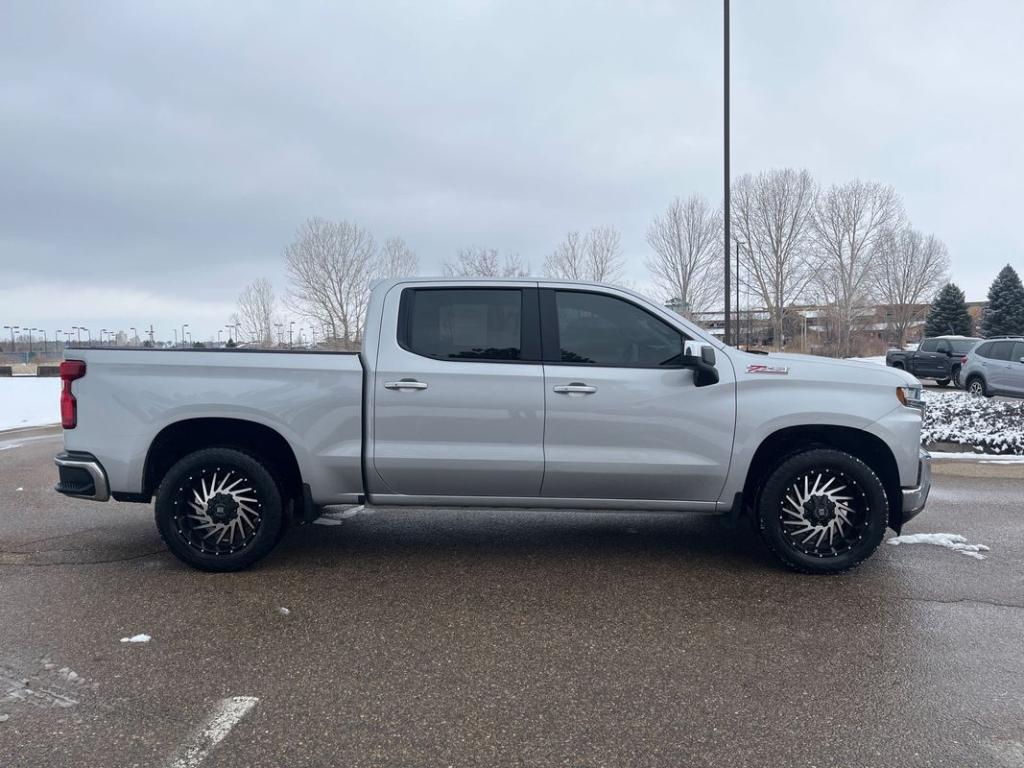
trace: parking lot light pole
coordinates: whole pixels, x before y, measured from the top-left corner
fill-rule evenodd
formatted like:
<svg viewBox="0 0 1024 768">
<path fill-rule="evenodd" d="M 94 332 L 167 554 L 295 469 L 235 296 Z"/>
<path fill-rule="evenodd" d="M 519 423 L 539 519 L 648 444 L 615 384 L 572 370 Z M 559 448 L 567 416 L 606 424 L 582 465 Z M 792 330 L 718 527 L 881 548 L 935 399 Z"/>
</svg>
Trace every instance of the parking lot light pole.
<svg viewBox="0 0 1024 768">
<path fill-rule="evenodd" d="M 730 309 L 730 257 L 729 248 L 731 232 L 731 208 L 730 137 L 730 0 L 723 0 L 723 15 L 724 45 L 723 74 L 724 88 L 723 93 L 724 157 L 724 205 L 723 214 L 724 232 L 723 247 L 724 263 L 724 341 L 728 344 L 731 334 Z"/>
<path fill-rule="evenodd" d="M 16 349 L 15 335 L 15 331 L 19 330 L 20 327 L 16 326 L 8 326 L 4 325 L 3 328 L 10 331 L 11 339 L 11 348 L 10 352 L 14 353 Z"/>
</svg>

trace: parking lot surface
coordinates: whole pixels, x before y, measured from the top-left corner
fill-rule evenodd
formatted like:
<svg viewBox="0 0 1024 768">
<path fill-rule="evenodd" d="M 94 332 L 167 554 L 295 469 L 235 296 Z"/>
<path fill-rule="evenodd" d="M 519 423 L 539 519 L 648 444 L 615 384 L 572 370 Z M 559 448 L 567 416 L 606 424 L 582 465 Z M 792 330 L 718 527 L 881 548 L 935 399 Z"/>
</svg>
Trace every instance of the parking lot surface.
<svg viewBox="0 0 1024 768">
<path fill-rule="evenodd" d="M 956 533 L 991 548 L 983 560 L 931 545 L 888 546 L 852 574 L 828 578 L 789 574 L 763 551 L 745 525 L 734 529 L 702 516 L 478 510 L 382 510 L 343 516 L 292 531 L 273 554 L 249 573 L 214 575 L 191 571 L 164 551 L 148 506 L 69 500 L 52 492 L 59 438 L 52 429 L 0 435 L 0 766 L 702 766 L 1023 766 L 1024 755 L 1024 466 L 938 465 L 930 507 L 904 531 Z M 149 642 L 120 642 L 143 633 Z"/>
</svg>

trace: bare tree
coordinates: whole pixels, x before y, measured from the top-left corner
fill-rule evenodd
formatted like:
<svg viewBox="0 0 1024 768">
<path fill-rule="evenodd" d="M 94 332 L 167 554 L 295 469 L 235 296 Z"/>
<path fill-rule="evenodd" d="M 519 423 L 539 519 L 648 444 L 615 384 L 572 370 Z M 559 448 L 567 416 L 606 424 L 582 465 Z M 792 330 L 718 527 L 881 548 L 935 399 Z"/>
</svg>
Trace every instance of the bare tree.
<svg viewBox="0 0 1024 768">
<path fill-rule="evenodd" d="M 745 245 L 741 246 L 741 264 L 744 256 L 750 287 L 764 303 L 772 324 L 775 349 L 782 349 L 786 308 L 803 295 L 812 274 L 808 258 L 808 236 L 816 190 L 814 181 L 806 170 L 781 169 L 762 172 L 755 176 L 747 174 L 737 179 L 732 192 L 734 236 Z"/>
<path fill-rule="evenodd" d="M 950 262 L 946 246 L 933 235 L 926 236 L 907 225 L 895 230 L 889 230 L 879 242 L 878 264 L 875 277 L 877 294 L 889 313 L 889 323 L 898 346 L 904 346 L 908 330 L 912 324 L 923 319 L 927 311 L 929 301 L 947 281 Z"/>
<path fill-rule="evenodd" d="M 385 279 L 412 276 L 417 274 L 419 270 L 418 256 L 411 250 L 401 237 L 393 237 L 386 241 L 377 259 L 375 271 L 377 277 Z"/>
<path fill-rule="evenodd" d="M 254 344 L 268 347 L 273 345 L 273 326 L 276 321 L 277 305 L 272 286 L 268 280 L 261 278 L 246 286 L 237 298 L 237 311 L 231 317 L 232 324 L 236 325 L 246 340 Z"/>
<path fill-rule="evenodd" d="M 622 257 L 621 248 L 621 237 L 614 227 L 596 227 L 583 236 L 577 231 L 569 232 L 553 253 L 549 254 L 545 260 L 545 274 L 551 278 L 603 282 L 617 282 L 621 276 Z"/>
<path fill-rule="evenodd" d="M 333 222 L 317 217 L 309 219 L 300 227 L 295 239 L 285 250 L 286 269 L 290 282 L 289 303 L 298 314 L 319 324 L 330 337 L 329 342 L 349 349 L 360 340 L 371 281 L 376 271 L 378 262 L 373 236 L 365 229 L 346 221 Z"/>
<path fill-rule="evenodd" d="M 898 225 L 903 216 L 902 205 L 893 187 L 871 182 L 855 180 L 841 185 L 834 185 L 817 199 L 812 220 L 812 231 L 816 252 L 815 281 L 834 320 L 838 354 L 844 357 L 852 354 L 852 337 L 870 318 L 869 306 L 874 303 L 874 290 L 877 286 L 876 269 L 880 243 L 888 231 Z"/>
<path fill-rule="evenodd" d="M 703 196 L 693 195 L 685 200 L 675 198 L 663 215 L 656 217 L 648 228 L 646 240 L 656 254 L 647 260 L 647 267 L 664 299 L 678 299 L 686 315 L 707 310 L 721 292 L 723 274 L 720 268 L 722 251 L 722 217 L 720 211 L 713 211 Z"/>
<path fill-rule="evenodd" d="M 529 272 L 529 266 L 523 264 L 518 254 L 510 254 L 500 255 L 497 250 L 478 247 L 463 248 L 457 253 L 455 262 L 445 262 L 443 266 L 444 275 L 450 277 L 497 277 L 501 278 L 526 277 Z"/>
</svg>

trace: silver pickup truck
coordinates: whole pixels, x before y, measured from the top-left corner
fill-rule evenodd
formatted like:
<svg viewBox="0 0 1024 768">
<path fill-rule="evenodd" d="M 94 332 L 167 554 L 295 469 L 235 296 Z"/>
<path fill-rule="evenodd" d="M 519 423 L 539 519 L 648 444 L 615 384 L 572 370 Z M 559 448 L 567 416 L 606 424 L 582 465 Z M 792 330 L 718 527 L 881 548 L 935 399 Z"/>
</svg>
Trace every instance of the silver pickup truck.
<svg viewBox="0 0 1024 768">
<path fill-rule="evenodd" d="M 588 509 L 697 512 L 749 518 L 770 550 L 793 570 L 831 574 L 855 566 L 876 550 L 887 526 L 896 529 L 923 508 L 930 489 L 929 458 L 920 448 L 922 405 L 918 380 L 893 368 L 805 356 L 750 354 L 728 347 L 675 313 L 627 290 L 602 285 L 536 280 L 405 279 L 378 284 L 371 293 L 362 353 L 228 350 L 69 349 L 61 367 L 64 450 L 57 458 L 60 492 L 76 498 L 154 503 L 156 524 L 169 549 L 184 562 L 205 570 L 226 571 L 248 567 L 270 552 L 290 524 L 313 521 L 323 506 L 350 504 Z"/>
</svg>

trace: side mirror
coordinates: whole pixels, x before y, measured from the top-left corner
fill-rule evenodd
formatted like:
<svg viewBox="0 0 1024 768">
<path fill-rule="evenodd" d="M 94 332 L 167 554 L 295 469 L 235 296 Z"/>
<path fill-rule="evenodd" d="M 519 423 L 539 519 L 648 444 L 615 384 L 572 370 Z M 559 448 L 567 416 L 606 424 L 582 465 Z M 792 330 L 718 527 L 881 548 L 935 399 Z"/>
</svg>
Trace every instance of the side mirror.
<svg viewBox="0 0 1024 768">
<path fill-rule="evenodd" d="M 694 370 L 694 383 L 698 388 L 718 383 L 720 378 L 716 368 L 716 355 L 715 350 L 712 346 L 691 341 L 687 341 L 684 345 L 684 352 L 682 360 L 683 366 Z"/>
</svg>

